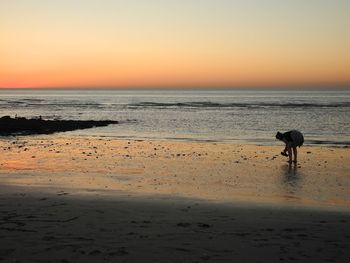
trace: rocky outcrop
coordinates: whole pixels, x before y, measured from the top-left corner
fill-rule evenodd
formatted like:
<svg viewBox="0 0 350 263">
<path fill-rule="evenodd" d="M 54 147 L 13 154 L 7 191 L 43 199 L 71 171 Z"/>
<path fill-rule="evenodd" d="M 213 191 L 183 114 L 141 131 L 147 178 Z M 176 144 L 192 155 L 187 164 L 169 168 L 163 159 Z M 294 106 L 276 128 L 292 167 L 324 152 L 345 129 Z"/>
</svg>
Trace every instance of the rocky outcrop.
<svg viewBox="0 0 350 263">
<path fill-rule="evenodd" d="M 49 134 L 59 132 L 71 131 L 81 129 L 86 129 L 90 128 L 97 127 L 107 126 L 111 124 L 118 124 L 118 121 L 104 120 L 99 121 L 87 120 L 44 120 L 40 118 L 33 119 L 29 119 L 21 117 L 17 118 L 12 118 L 9 116 L 4 116 L 0 118 L 0 136 L 17 135 Z"/>
</svg>

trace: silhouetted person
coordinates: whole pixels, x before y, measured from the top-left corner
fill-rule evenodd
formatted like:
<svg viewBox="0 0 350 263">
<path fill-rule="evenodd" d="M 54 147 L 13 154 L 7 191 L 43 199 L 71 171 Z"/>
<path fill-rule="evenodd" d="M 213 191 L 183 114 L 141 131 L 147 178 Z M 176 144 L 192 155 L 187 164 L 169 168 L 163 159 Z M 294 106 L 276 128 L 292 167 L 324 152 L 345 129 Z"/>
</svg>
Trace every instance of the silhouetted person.
<svg viewBox="0 0 350 263">
<path fill-rule="evenodd" d="M 295 130 L 290 130 L 292 131 L 284 132 L 286 133 L 277 132 L 276 137 L 276 139 L 283 141 L 286 145 L 284 150 L 280 153 L 284 156 L 289 157 L 289 163 L 293 163 L 291 162 L 297 163 L 297 147 L 301 147 L 302 146 L 304 142 L 304 138 L 303 134 L 299 131 Z M 294 160 L 292 160 L 293 158 L 293 154 L 294 156 Z"/>
</svg>

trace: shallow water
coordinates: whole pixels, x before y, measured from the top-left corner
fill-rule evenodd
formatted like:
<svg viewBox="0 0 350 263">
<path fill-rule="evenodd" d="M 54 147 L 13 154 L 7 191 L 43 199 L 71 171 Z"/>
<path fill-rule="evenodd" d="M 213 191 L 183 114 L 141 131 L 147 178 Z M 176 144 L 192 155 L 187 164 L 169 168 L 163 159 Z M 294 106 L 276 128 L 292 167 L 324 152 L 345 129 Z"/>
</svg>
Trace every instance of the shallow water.
<svg viewBox="0 0 350 263">
<path fill-rule="evenodd" d="M 69 132 L 69 135 L 109 136 L 124 138 L 142 138 L 165 139 L 196 140 L 230 142 L 240 141 L 265 144 L 269 144 L 275 142 L 274 136 L 276 132 L 297 129 L 305 134 L 306 144 L 325 144 L 350 145 L 350 90 L 331 91 L 323 90 L 224 90 L 30 90 L 15 90 L 1 89 L 0 94 L 0 116 L 5 115 L 31 117 L 41 116 L 46 119 L 91 119 L 96 120 L 109 119 L 122 121 L 120 125 Z"/>
</svg>

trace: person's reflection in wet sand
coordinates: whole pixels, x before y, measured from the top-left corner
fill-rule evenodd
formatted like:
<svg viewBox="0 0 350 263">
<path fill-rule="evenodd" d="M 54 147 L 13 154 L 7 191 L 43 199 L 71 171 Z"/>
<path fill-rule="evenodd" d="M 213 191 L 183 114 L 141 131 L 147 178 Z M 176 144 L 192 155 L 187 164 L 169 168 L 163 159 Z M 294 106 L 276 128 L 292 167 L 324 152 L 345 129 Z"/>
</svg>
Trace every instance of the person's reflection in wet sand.
<svg viewBox="0 0 350 263">
<path fill-rule="evenodd" d="M 283 174 L 282 175 L 282 182 L 286 195 L 291 196 L 289 195 L 294 195 L 300 190 L 301 186 L 301 177 L 299 172 L 298 171 L 298 166 L 294 164 L 288 164 L 282 166 L 282 170 Z"/>
</svg>

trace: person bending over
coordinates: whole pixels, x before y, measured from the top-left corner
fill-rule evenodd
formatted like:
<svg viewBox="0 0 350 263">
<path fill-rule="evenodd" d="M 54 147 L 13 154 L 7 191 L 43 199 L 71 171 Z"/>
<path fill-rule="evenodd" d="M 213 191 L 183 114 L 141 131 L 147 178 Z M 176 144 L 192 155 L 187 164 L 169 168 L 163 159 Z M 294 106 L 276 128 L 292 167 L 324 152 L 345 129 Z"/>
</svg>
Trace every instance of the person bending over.
<svg viewBox="0 0 350 263">
<path fill-rule="evenodd" d="M 284 150 L 280 153 L 284 156 L 289 157 L 289 163 L 293 163 L 291 162 L 297 163 L 297 158 L 298 154 L 297 151 L 297 147 L 301 147 L 302 146 L 304 142 L 304 138 L 303 134 L 299 131 L 295 130 L 290 130 L 292 131 L 284 132 L 286 133 L 277 132 L 276 137 L 276 139 L 283 141 L 286 145 Z M 294 156 L 294 161 L 293 158 L 293 154 Z"/>
</svg>

